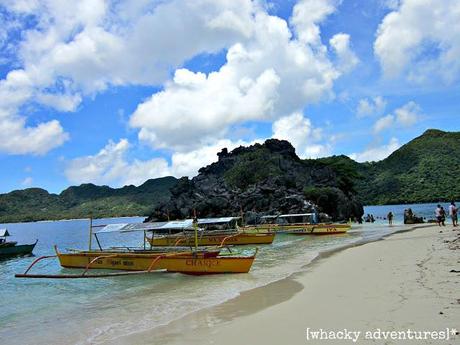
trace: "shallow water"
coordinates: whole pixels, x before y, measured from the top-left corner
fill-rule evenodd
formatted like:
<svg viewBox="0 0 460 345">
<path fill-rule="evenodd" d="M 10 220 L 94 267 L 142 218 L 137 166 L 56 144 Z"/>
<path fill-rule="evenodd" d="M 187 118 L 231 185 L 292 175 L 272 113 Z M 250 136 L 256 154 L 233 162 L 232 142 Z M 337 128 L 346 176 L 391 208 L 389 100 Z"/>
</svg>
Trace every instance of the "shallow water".
<svg viewBox="0 0 460 345">
<path fill-rule="evenodd" d="M 415 215 L 419 217 L 423 217 L 426 221 L 435 218 L 435 210 L 438 203 L 425 203 L 423 204 L 414 204 L 394 205 L 372 206 L 367 206 L 364 208 L 365 214 L 373 214 L 376 219 L 376 223 L 384 223 L 387 221 L 384 219 L 390 211 L 394 214 L 394 222 L 399 224 L 403 223 L 404 210 L 411 208 Z M 447 213 L 449 208 L 450 203 L 440 203 L 440 205 L 443 206 Z M 456 202 L 458 206 L 460 203 Z"/>
<path fill-rule="evenodd" d="M 0 301 L 0 338 L 2 344 L 96 344 L 110 341 L 124 335 L 148 330 L 167 323 L 193 311 L 221 303 L 236 296 L 241 292 L 279 280 L 301 270 L 321 252 L 358 242 L 376 239 L 394 231 L 401 230 L 401 226 L 390 227 L 378 223 L 370 225 L 355 226 L 347 235 L 307 236 L 277 235 L 272 246 L 262 246 L 250 273 L 235 275 L 220 275 L 196 277 L 169 273 L 155 273 L 148 275 L 76 280 L 16 279 L 13 274 L 23 272 L 35 257 L 19 258 L 0 262 L 0 290 L 2 294 Z M 33 253 L 37 256 L 54 254 L 52 245 L 57 244 L 61 250 L 68 248 L 86 248 L 88 238 L 88 221 L 84 220 L 7 224 L 0 227 L 6 227 L 13 235 L 11 239 L 25 244 L 40 239 Z M 124 234 L 100 234 L 103 246 L 124 244 L 132 246 L 142 244 L 142 233 Z M 56 273 L 70 271 L 61 269 L 56 260 L 52 260 L 38 268 L 41 272 Z M 95 224 L 142 222 L 142 218 L 97 220 Z M 387 212 L 384 206 L 370 208 L 375 215 Z M 252 251 L 255 247 L 244 247 L 243 251 Z"/>
</svg>

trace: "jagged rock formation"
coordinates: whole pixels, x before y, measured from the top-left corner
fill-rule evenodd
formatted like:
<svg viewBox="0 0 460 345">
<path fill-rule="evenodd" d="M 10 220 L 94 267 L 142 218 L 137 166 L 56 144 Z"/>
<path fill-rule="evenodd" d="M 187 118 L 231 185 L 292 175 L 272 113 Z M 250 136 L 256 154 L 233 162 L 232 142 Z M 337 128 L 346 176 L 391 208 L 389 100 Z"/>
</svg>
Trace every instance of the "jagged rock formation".
<svg viewBox="0 0 460 345">
<path fill-rule="evenodd" d="M 179 219 L 190 217 L 195 210 L 199 217 L 212 217 L 245 214 L 245 218 L 248 222 L 263 214 L 311 212 L 315 209 L 326 213 L 336 220 L 343 220 L 353 217 L 360 217 L 363 213 L 362 205 L 357 199 L 351 186 L 347 189 L 339 183 L 344 177 L 332 166 L 317 160 L 301 160 L 290 143 L 282 140 L 270 139 L 263 144 L 257 144 L 247 147 L 240 147 L 229 153 L 225 148 L 219 153 L 217 162 L 200 169 L 199 175 L 190 180 L 185 177 L 180 179 L 176 186 L 171 189 L 171 199 L 157 207 L 147 220 Z"/>
</svg>

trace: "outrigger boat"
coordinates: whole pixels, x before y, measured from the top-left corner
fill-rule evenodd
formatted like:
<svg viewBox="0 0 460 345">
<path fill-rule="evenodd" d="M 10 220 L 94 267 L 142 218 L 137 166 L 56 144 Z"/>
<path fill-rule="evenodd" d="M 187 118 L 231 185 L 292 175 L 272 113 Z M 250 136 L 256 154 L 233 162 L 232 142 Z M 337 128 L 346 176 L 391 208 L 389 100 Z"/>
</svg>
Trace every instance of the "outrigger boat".
<svg viewBox="0 0 460 345">
<path fill-rule="evenodd" d="M 141 274 L 159 271 L 175 272 L 193 275 L 215 274 L 222 273 L 248 273 L 257 254 L 257 248 L 253 254 L 248 256 L 228 255 L 221 254 L 222 247 L 210 248 L 199 250 L 197 246 L 193 249 L 189 248 L 157 249 L 147 248 L 145 242 L 146 232 L 150 230 L 169 229 L 173 228 L 182 229 L 189 226 L 189 222 L 140 223 L 132 224 L 113 224 L 102 226 L 97 231 L 93 231 L 92 223 L 90 220 L 90 237 L 88 250 L 71 250 L 65 253 L 60 252 L 55 245 L 56 255 L 42 256 L 34 261 L 23 274 L 15 274 L 19 278 L 93 278 L 134 274 Z M 103 249 L 97 234 L 115 232 L 130 232 L 133 231 L 144 231 L 144 243 L 143 248 L 115 247 Z M 43 274 L 30 274 L 30 270 L 39 262 L 46 259 L 57 257 L 63 268 L 77 268 L 85 270 L 79 274 L 61 274 L 57 275 Z M 102 273 L 92 274 L 87 272 L 93 269 L 117 270 L 121 272 Z M 97 242 L 98 249 L 92 249 L 92 240 L 93 234 Z M 197 234 L 197 224 L 193 221 L 192 227 Z"/>
<path fill-rule="evenodd" d="M 151 229 L 151 236 L 146 237 L 147 242 L 153 247 L 164 246 L 194 246 L 196 241 L 198 246 L 229 245 L 249 245 L 272 244 L 276 233 L 270 232 L 246 232 L 238 230 L 238 223 L 242 217 L 223 217 L 221 218 L 212 218 L 198 219 L 197 224 L 199 228 L 197 239 L 195 239 L 194 231 L 188 231 L 186 230 L 178 232 L 171 228 L 166 234 L 163 227 L 160 232 Z M 183 221 L 192 224 L 192 219 Z"/>
<path fill-rule="evenodd" d="M 273 216 L 263 216 L 261 224 L 246 227 L 244 231 L 248 232 L 267 231 L 297 235 L 320 235 L 343 234 L 347 232 L 351 228 L 351 224 L 341 223 L 319 223 L 318 218 L 316 213 L 305 213 L 301 214 L 288 214 Z"/>
<path fill-rule="evenodd" d="M 34 248 L 38 240 L 33 244 L 29 244 L 17 245 L 17 242 L 13 241 L 7 241 L 7 239 L 10 235 L 7 229 L 0 229 L 0 259 L 2 259 L 16 256 L 20 256 L 31 255 Z"/>
</svg>

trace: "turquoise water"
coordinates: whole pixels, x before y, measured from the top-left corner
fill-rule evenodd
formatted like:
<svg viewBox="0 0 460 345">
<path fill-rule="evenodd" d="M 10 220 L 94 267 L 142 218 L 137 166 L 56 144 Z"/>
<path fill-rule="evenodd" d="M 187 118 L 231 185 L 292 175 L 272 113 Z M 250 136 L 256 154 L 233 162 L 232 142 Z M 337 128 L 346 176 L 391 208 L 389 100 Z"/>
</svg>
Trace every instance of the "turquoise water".
<svg viewBox="0 0 460 345">
<path fill-rule="evenodd" d="M 416 204 L 394 205 L 372 206 L 366 206 L 364 210 L 365 214 L 372 214 L 376 217 L 377 223 L 384 223 L 387 221 L 381 218 L 386 218 L 386 215 L 391 211 L 394 215 L 394 223 L 403 223 L 403 217 L 405 209 L 411 208 L 415 215 L 421 217 L 425 218 L 425 221 L 432 219 L 434 219 L 435 214 L 434 214 L 436 207 L 438 203 L 426 203 L 424 204 Z M 441 202 L 440 205 L 443 206 L 447 213 L 449 208 L 450 203 Z M 457 207 L 460 203 L 456 202 Z"/>
<path fill-rule="evenodd" d="M 394 231 L 401 230 L 400 226 L 389 227 L 382 224 L 356 226 L 346 235 L 312 237 L 306 236 L 278 235 L 272 246 L 262 246 L 250 273 L 246 274 L 195 277 L 178 274 L 154 273 L 147 275 L 75 280 L 17 279 L 13 274 L 23 272 L 35 257 L 18 258 L 0 262 L 0 290 L 2 294 L 0 301 L 0 338 L 2 344 L 108 344 L 119 336 L 148 330 L 179 318 L 190 312 L 221 303 L 236 296 L 243 291 L 267 284 L 284 278 L 295 272 L 300 271 L 322 251 L 348 245 L 358 241 L 376 239 Z M 69 248 L 86 248 L 88 237 L 88 220 L 73 220 L 68 221 L 4 224 L 12 234 L 12 239 L 22 243 L 30 243 L 39 240 L 33 253 L 37 256 L 54 254 L 52 246 L 56 244 L 62 250 Z M 100 238 L 103 246 L 126 244 L 130 246 L 142 244 L 142 233 L 124 234 L 101 234 Z M 58 273 L 70 271 L 60 268 L 57 262 L 52 260 L 38 268 L 36 272 Z M 96 220 L 95 224 L 142 222 L 142 218 Z M 387 212 L 385 206 L 365 208 L 376 215 Z M 252 247 L 245 247 L 246 252 L 253 251 Z"/>
</svg>

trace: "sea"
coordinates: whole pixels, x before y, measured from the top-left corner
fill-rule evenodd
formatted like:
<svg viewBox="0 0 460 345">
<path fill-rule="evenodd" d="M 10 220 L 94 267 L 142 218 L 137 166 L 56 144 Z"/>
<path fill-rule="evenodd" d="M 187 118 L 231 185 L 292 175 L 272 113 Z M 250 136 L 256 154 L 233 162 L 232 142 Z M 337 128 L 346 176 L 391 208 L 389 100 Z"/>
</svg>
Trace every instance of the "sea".
<svg viewBox="0 0 460 345">
<path fill-rule="evenodd" d="M 347 247 L 359 242 L 377 240 L 389 234 L 403 229 L 403 209 L 411 208 L 415 214 L 427 218 L 433 218 L 436 204 L 416 204 L 412 205 L 365 206 L 365 214 L 373 214 L 376 223 L 354 224 L 347 235 L 307 236 L 277 235 L 273 244 L 268 246 L 261 246 L 251 271 L 247 274 L 196 276 L 159 272 L 143 275 L 90 279 L 21 279 L 13 277 L 15 273 L 22 273 L 38 256 L 54 254 L 53 246 L 57 245 L 62 252 L 69 248 L 87 249 L 89 220 L 44 221 L 40 222 L 0 224 L 0 228 L 7 228 L 12 235 L 10 239 L 22 243 L 32 243 L 38 239 L 33 256 L 0 261 L 0 341 L 2 345 L 17 344 L 109 344 L 122 336 L 151 330 L 198 310 L 220 304 L 237 296 L 241 293 L 285 278 L 295 273 L 308 269 L 310 263 L 323 252 Z M 99 234 L 102 247 L 119 246 L 143 246 L 143 233 L 134 232 L 125 234 L 113 233 Z M 37 266 L 31 273 L 68 273 L 72 270 L 61 269 L 56 259 L 50 259 Z M 94 225 L 142 222 L 143 217 L 101 219 L 95 220 Z M 395 214 L 394 225 L 390 228 L 384 218 L 390 210 Z M 251 253 L 255 247 L 243 247 L 243 252 Z"/>
</svg>

